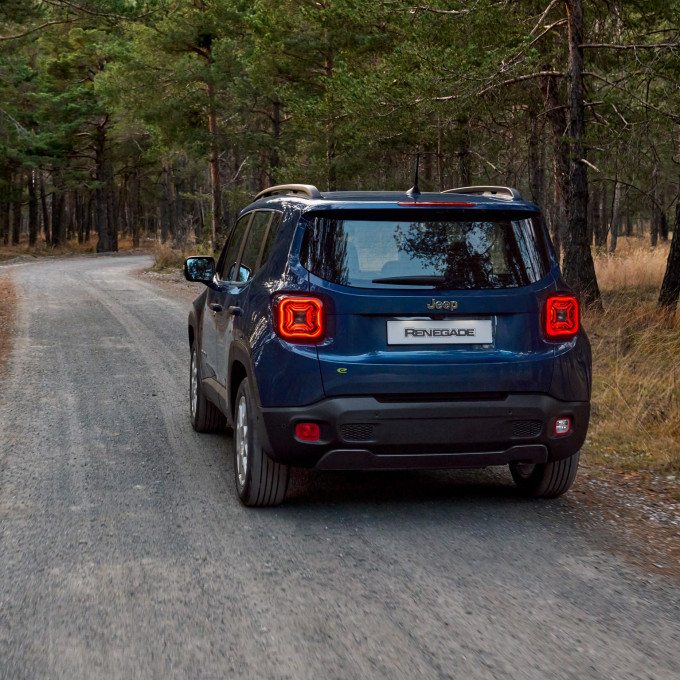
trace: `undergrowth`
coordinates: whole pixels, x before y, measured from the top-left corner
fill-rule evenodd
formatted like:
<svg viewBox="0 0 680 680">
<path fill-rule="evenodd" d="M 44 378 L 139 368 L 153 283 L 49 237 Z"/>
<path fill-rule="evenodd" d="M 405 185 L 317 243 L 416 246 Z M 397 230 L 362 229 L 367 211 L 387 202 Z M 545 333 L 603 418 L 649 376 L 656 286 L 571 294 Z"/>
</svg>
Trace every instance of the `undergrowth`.
<svg viewBox="0 0 680 680">
<path fill-rule="evenodd" d="M 191 244 L 186 251 L 174 248 L 166 244 L 156 244 L 153 251 L 154 263 L 151 271 L 164 272 L 176 271 L 182 268 L 186 257 L 198 255 L 206 255 L 211 256 L 214 254 L 211 248 L 210 244 Z"/>
<path fill-rule="evenodd" d="M 614 256 L 599 253 L 595 257 L 596 270 L 603 297 L 603 311 L 584 310 L 583 322 L 591 341 L 593 352 L 593 387 L 591 423 L 585 450 L 587 458 L 593 462 L 624 469 L 650 469 L 660 472 L 680 472 L 680 317 L 669 319 L 657 309 L 656 303 L 666 264 L 668 245 L 663 244 L 652 250 L 642 240 L 624 239 Z"/>
<path fill-rule="evenodd" d="M 45 243 L 43 238 L 39 238 L 35 246 L 30 246 L 25 241 L 17 245 L 0 245 L 0 263 L 23 256 L 37 257 L 88 254 L 96 252 L 97 238 L 95 234 L 89 241 L 81 244 L 75 238 L 67 241 L 63 246 L 55 247 Z M 119 237 L 119 252 L 126 252 L 134 250 L 131 237 Z M 154 246 L 154 239 L 141 239 L 140 250 L 145 250 Z"/>
</svg>

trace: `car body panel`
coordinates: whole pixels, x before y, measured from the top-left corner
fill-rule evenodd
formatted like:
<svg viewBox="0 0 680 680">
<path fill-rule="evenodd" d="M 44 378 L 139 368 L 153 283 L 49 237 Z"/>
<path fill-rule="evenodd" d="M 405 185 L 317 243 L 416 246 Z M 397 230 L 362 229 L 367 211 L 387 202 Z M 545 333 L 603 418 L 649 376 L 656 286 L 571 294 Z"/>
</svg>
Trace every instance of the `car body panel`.
<svg viewBox="0 0 680 680">
<path fill-rule="evenodd" d="M 233 401 L 240 379 L 249 378 L 260 414 L 258 425 L 268 455 L 281 462 L 332 469 L 339 467 L 446 467 L 494 464 L 523 460 L 533 462 L 558 459 L 577 451 L 585 437 L 590 410 L 591 366 L 590 345 L 582 327 L 576 337 L 564 342 L 546 341 L 541 331 L 544 300 L 550 293 L 568 292 L 546 232 L 550 256 L 550 269 L 541 280 L 523 287 L 487 290 L 353 288 L 331 283 L 307 271 L 300 262 L 300 251 L 309 216 L 318 211 L 369 210 L 397 214 L 403 202 L 413 212 L 414 197 L 402 192 L 343 193 L 332 191 L 319 200 L 287 195 L 259 199 L 238 215 L 265 209 L 283 213 L 269 261 L 246 283 L 216 281 L 194 303 L 189 317 L 190 338 L 201 346 L 201 377 L 210 386 L 205 395 L 232 419 Z M 493 327 L 493 342 L 485 344 L 397 345 L 387 344 L 387 320 L 490 319 Z M 293 344 L 279 337 L 274 326 L 273 305 L 280 294 L 316 295 L 325 303 L 327 336 L 319 344 Z M 434 203 L 473 202 L 477 211 L 519 211 L 539 215 L 539 208 L 525 200 L 473 195 L 422 194 L 417 199 Z M 313 445 L 296 440 L 294 424 L 306 420 L 325 424 L 326 437 Z M 380 424 L 381 440 L 346 440 L 343 428 L 367 424 Z M 555 418 L 566 415 L 576 418 L 572 434 L 559 440 L 550 430 Z M 508 433 L 516 422 L 534 422 L 531 436 L 518 438 Z M 438 309 L 435 302 L 456 302 L 456 306 Z M 210 304 L 222 305 L 222 311 L 210 314 Z M 229 307 L 240 307 L 241 315 L 229 314 Z"/>
</svg>

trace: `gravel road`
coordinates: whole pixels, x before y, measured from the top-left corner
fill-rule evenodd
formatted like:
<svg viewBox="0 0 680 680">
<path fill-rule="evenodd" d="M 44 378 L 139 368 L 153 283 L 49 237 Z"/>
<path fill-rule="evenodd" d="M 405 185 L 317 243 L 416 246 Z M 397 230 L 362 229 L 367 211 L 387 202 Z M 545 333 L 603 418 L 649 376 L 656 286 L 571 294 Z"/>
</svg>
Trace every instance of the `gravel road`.
<svg viewBox="0 0 680 680">
<path fill-rule="evenodd" d="M 132 276 L 149 258 L 119 257 L 44 261 L 11 269 L 18 294 L 17 342 L 0 383 L 0 678 L 308 678 L 605 679 L 680 679 L 680 592 L 676 586 L 629 569 L 573 521 L 573 498 L 538 503 L 519 499 L 505 470 L 430 473 L 307 473 L 281 508 L 251 511 L 240 506 L 232 486 L 231 437 L 194 434 L 188 418 L 187 299 Z"/>
</svg>

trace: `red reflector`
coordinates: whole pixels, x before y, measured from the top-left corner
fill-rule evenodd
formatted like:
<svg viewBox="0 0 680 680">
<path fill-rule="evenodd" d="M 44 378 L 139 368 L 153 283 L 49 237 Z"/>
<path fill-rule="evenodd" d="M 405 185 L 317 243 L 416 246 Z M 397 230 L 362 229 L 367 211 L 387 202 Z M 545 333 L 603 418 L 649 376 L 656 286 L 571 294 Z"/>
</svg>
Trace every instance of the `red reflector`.
<svg viewBox="0 0 680 680">
<path fill-rule="evenodd" d="M 568 339 L 576 335 L 579 329 L 579 319 L 578 302 L 575 297 L 568 295 L 555 295 L 550 297 L 546 300 L 545 317 L 545 334 L 548 339 Z"/>
<path fill-rule="evenodd" d="M 309 297 L 291 297 L 280 297 L 275 303 L 275 329 L 280 336 L 291 342 L 322 342 L 324 335 L 324 305 L 320 299 Z"/>
<path fill-rule="evenodd" d="M 320 437 L 320 429 L 318 424 L 314 423 L 299 423 L 296 425 L 295 434 L 296 438 L 305 441 L 319 441 Z"/>
<path fill-rule="evenodd" d="M 476 207 L 477 203 L 465 202 L 398 202 L 398 205 L 404 207 Z"/>
</svg>

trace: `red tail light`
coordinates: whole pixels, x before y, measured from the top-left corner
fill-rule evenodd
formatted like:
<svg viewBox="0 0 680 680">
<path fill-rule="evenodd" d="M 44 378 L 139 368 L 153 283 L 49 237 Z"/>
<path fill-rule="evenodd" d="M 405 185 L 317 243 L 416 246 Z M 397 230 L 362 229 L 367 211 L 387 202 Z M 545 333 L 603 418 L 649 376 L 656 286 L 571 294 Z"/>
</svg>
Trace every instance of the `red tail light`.
<svg viewBox="0 0 680 680">
<path fill-rule="evenodd" d="M 292 343 L 318 343 L 323 341 L 325 333 L 325 316 L 323 303 L 319 298 L 296 296 L 285 296 L 277 299 L 274 304 L 275 330 L 280 337 Z"/>
<path fill-rule="evenodd" d="M 544 330 L 546 338 L 550 340 L 567 340 L 575 336 L 579 329 L 579 318 L 578 301 L 574 296 L 568 295 L 553 295 L 546 300 L 545 315 L 545 323 Z"/>
<path fill-rule="evenodd" d="M 398 202 L 397 205 L 404 207 L 476 207 L 477 203 L 467 202 L 426 202 L 428 201 L 408 202 Z"/>
</svg>

